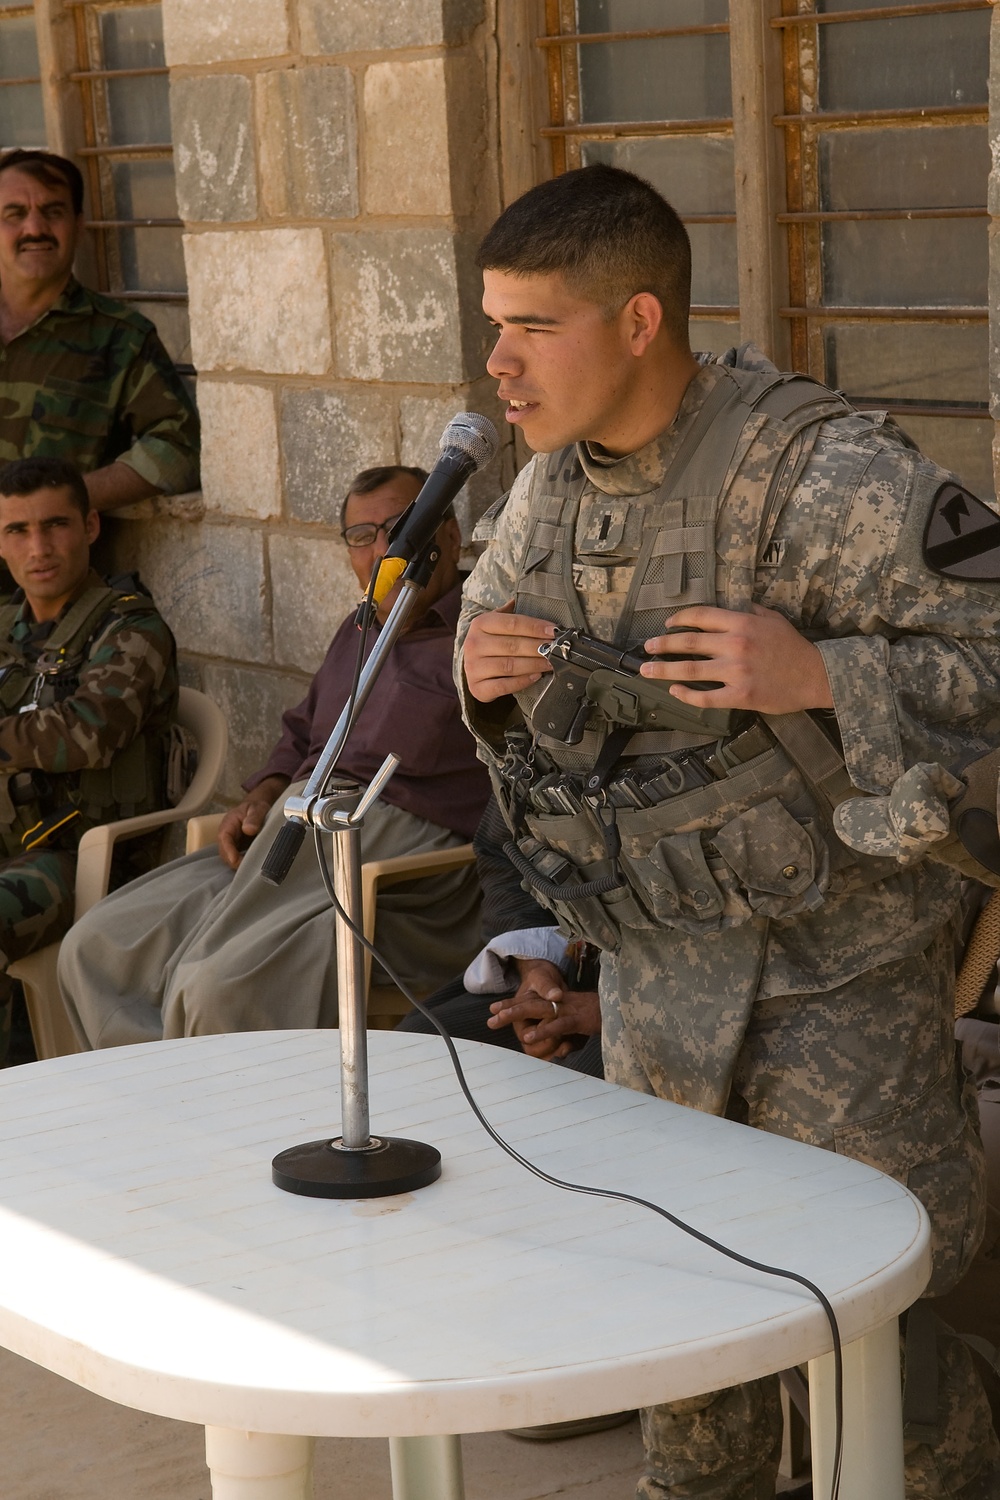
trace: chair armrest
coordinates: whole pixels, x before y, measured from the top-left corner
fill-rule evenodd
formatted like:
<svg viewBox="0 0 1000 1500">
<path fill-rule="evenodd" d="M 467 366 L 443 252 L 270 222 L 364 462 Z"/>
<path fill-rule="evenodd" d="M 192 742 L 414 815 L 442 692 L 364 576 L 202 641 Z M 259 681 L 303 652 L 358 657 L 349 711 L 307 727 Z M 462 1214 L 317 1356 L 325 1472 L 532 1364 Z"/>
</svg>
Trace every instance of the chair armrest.
<svg viewBox="0 0 1000 1500">
<path fill-rule="evenodd" d="M 475 858 L 472 844 L 468 843 L 436 851 L 394 857 L 363 863 L 361 871 L 363 930 L 366 938 L 370 943 L 374 940 L 377 893 L 380 884 L 388 885 L 406 880 L 443 874 L 473 862 Z M 366 993 L 370 983 L 371 954 L 365 950 L 365 981 Z"/>
<path fill-rule="evenodd" d="M 190 818 L 187 825 L 185 853 L 190 854 L 211 846 L 217 842 L 218 829 L 224 817 L 224 813 L 209 813 Z"/>
<path fill-rule="evenodd" d="M 178 808 L 168 808 L 88 829 L 81 838 L 77 859 L 75 897 L 75 919 L 79 920 L 87 911 L 107 894 L 114 846 L 118 841 L 162 828 L 185 818 L 186 813 Z"/>
</svg>

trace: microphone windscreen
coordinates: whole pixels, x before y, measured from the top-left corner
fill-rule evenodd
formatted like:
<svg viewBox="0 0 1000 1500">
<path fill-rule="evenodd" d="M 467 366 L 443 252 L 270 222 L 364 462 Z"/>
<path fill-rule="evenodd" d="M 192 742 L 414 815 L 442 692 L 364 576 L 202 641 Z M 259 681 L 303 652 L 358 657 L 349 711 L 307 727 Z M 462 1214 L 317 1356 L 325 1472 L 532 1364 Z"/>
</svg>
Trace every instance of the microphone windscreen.
<svg viewBox="0 0 1000 1500">
<path fill-rule="evenodd" d="M 499 448 L 499 437 L 495 427 L 489 419 L 476 412 L 463 412 L 457 414 L 446 426 L 440 440 L 440 451 L 457 450 L 466 455 L 472 462 L 476 470 L 483 468 L 493 460 Z"/>
</svg>

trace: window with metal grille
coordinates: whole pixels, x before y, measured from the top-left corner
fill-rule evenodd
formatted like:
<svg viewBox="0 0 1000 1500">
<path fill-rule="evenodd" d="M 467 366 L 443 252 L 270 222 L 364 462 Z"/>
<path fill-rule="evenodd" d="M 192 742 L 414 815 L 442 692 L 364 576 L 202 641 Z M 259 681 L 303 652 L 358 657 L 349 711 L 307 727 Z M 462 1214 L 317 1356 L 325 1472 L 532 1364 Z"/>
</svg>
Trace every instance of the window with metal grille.
<svg viewBox="0 0 1000 1500">
<path fill-rule="evenodd" d="M 33 5 L 10 0 L 0 0 L 0 151 L 16 147 L 45 147 L 46 139 L 38 50 Z"/>
<path fill-rule="evenodd" d="M 657 0 L 546 0 L 547 36 L 539 39 L 547 54 L 550 122 L 541 133 L 550 140 L 554 173 L 600 161 L 631 170 L 648 179 L 670 200 L 687 227 L 693 249 L 692 339 L 697 348 L 723 349 L 738 339 L 736 220 L 727 0 L 676 0 L 668 6 Z"/>
<path fill-rule="evenodd" d="M 77 67 L 69 76 L 81 91 L 84 145 L 76 152 L 87 179 L 92 216 L 87 223 L 95 240 L 100 288 L 113 296 L 136 304 L 156 325 L 166 347 L 183 372 L 191 374 L 186 280 L 175 188 L 167 73 L 164 56 L 161 5 L 137 0 L 65 0 L 75 25 Z"/>
<path fill-rule="evenodd" d="M 689 228 L 695 262 L 691 334 L 693 347 L 716 349 L 738 341 L 738 284 L 753 235 L 741 216 L 752 206 L 734 184 L 733 83 L 762 74 L 759 58 L 743 55 L 762 23 L 775 66 L 765 132 L 738 144 L 744 156 L 773 152 L 784 164 L 784 180 L 767 209 L 783 272 L 774 281 L 774 309 L 789 331 L 792 365 L 846 391 L 861 406 L 889 407 L 930 456 L 954 469 L 979 493 L 992 495 L 991 423 L 987 403 L 987 89 L 990 0 L 945 0 L 889 4 L 855 0 L 735 0 L 716 0 L 545 0 L 545 34 L 536 39 L 547 60 L 548 120 L 541 133 L 550 143 L 552 172 L 603 160 L 635 170 L 665 193 Z"/>
</svg>

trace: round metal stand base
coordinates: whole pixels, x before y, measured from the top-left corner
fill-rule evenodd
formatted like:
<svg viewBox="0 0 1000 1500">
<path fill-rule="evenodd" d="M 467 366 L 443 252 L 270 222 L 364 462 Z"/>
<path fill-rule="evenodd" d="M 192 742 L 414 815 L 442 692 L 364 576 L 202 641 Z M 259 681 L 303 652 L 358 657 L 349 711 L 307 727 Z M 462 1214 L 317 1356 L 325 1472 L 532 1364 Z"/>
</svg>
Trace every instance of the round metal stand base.
<svg viewBox="0 0 1000 1500">
<path fill-rule="evenodd" d="M 437 1149 L 424 1143 L 401 1138 L 373 1138 L 369 1146 L 359 1150 L 343 1148 L 341 1138 L 315 1141 L 288 1148 L 272 1160 L 272 1180 L 281 1190 L 308 1196 L 350 1199 L 388 1196 L 416 1190 L 435 1181 L 441 1174 L 441 1155 Z"/>
</svg>

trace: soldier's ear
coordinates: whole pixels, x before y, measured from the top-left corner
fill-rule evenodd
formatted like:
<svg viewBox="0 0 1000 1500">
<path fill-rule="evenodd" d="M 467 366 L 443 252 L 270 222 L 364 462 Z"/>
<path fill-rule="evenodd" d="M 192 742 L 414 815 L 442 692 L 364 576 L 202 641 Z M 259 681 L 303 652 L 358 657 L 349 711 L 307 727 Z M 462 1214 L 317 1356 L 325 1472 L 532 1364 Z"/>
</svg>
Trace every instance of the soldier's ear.
<svg viewBox="0 0 1000 1500">
<path fill-rule="evenodd" d="M 92 506 L 88 511 L 85 519 L 85 532 L 88 544 L 92 546 L 96 541 L 99 535 L 101 527 L 99 513 Z"/>
<path fill-rule="evenodd" d="M 940 575 L 966 581 L 1000 581 L 1000 516 L 967 490 L 949 481 L 939 488 L 933 499 L 923 539 L 923 558 L 928 567 Z"/>
</svg>

